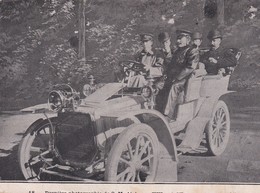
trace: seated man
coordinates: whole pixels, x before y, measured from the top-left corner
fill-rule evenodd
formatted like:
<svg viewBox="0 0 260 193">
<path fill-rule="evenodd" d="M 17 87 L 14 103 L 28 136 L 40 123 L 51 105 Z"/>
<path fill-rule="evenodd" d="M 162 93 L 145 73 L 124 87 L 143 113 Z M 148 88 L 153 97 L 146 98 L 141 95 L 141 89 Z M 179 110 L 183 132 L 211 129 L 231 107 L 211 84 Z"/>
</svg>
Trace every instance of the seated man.
<svg viewBox="0 0 260 193">
<path fill-rule="evenodd" d="M 214 30 L 209 32 L 207 37 L 211 42 L 211 46 L 210 50 L 201 56 L 201 60 L 205 65 L 206 70 L 208 74 L 215 75 L 219 74 L 226 75 L 230 73 L 231 68 L 236 66 L 237 64 L 236 54 L 232 53 L 232 49 L 224 49 L 221 45 L 222 40 L 222 36 L 220 32 L 216 30 Z"/>
<path fill-rule="evenodd" d="M 203 54 L 203 50 L 201 49 L 202 39 L 202 34 L 198 32 L 194 32 L 196 33 L 193 33 L 192 40 L 192 46 L 195 48 L 199 50 L 199 55 L 201 56 Z M 196 69 L 195 69 L 194 73 L 195 77 L 197 77 L 202 76 L 207 74 L 207 73 L 205 69 L 205 65 L 203 63 L 199 62 Z"/>
<path fill-rule="evenodd" d="M 166 32 L 161 32 L 158 36 L 158 40 L 160 44 L 160 48 L 157 48 L 157 52 L 156 52 L 158 59 L 162 62 L 163 70 L 163 74 L 166 75 L 166 73 L 168 70 L 169 66 L 171 62 L 172 56 L 174 52 L 175 48 L 174 49 L 171 45 L 171 40 L 170 35 Z M 165 93 L 161 92 L 159 92 L 156 98 L 156 109 L 162 112 L 164 107 L 164 103 L 165 99 L 164 98 Z M 157 82 L 155 82 L 156 87 L 160 90 L 163 89 L 165 82 L 165 76 L 162 76 Z"/>
<path fill-rule="evenodd" d="M 171 62 L 168 69 L 166 73 L 167 77 L 164 88 L 161 92 L 169 93 L 164 110 L 164 114 L 171 120 L 175 118 L 174 116 L 175 108 L 178 102 L 180 93 L 184 90 L 185 84 L 187 80 L 193 72 L 198 66 L 199 60 L 199 50 L 194 47 L 190 45 L 191 37 L 192 32 L 185 30 L 177 30 L 177 50 L 173 54 Z"/>
<path fill-rule="evenodd" d="M 91 75 L 88 77 L 88 81 L 89 83 L 84 85 L 83 88 L 83 93 L 85 97 L 89 96 L 91 94 L 96 91 L 97 88 L 95 83 L 95 79 L 93 75 Z"/>
<path fill-rule="evenodd" d="M 130 80 L 129 87 L 142 87 L 147 84 L 147 81 L 145 79 L 145 75 L 148 75 L 156 77 L 162 76 L 162 61 L 159 60 L 161 59 L 157 59 L 152 50 L 153 40 L 153 36 L 150 34 L 141 34 L 141 40 L 143 47 L 143 49 L 135 55 L 135 60 L 140 63 L 143 64 L 144 72 L 140 72 L 139 74 L 135 74 Z"/>
<path fill-rule="evenodd" d="M 157 52 L 157 56 L 163 64 L 164 72 L 166 72 L 169 65 L 171 61 L 173 53 L 174 53 L 174 48 L 171 47 L 171 42 L 170 35 L 166 32 L 161 32 L 158 36 L 158 41 L 160 42 L 161 48 L 159 48 Z"/>
</svg>

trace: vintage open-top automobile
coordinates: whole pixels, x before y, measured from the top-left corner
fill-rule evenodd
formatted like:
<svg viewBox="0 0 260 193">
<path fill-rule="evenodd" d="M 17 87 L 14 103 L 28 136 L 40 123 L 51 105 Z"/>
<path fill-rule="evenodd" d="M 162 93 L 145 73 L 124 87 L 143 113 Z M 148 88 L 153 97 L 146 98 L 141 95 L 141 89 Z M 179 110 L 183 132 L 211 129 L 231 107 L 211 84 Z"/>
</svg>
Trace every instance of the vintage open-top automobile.
<svg viewBox="0 0 260 193">
<path fill-rule="evenodd" d="M 224 77 L 220 75 L 207 75 L 198 77 L 192 76 L 188 80 L 181 104 L 178 103 L 177 120 L 168 121 L 165 116 L 155 109 L 155 100 L 158 90 L 153 84 L 154 78 L 149 78 L 147 85 L 142 88 L 135 88 L 128 86 L 131 76 L 128 70 L 126 79 L 119 83 L 107 83 L 84 99 L 79 99 L 79 94 L 68 85 L 58 85 L 50 92 L 48 100 L 50 109 L 57 112 L 57 116 L 51 117 L 46 116 L 46 120 L 40 119 L 31 124 L 24 135 L 19 148 L 19 159 L 22 172 L 26 180 L 52 180 L 54 176 L 63 179 L 90 181 L 97 181 L 101 180 L 119 182 L 140 182 L 177 181 L 177 170 L 178 154 L 200 152 L 207 151 L 213 155 L 220 155 L 225 149 L 229 140 L 230 126 L 230 119 L 227 105 L 221 100 L 221 96 L 226 93 L 230 75 Z M 131 70 L 136 71 L 140 70 L 135 63 L 129 62 Z"/>
</svg>

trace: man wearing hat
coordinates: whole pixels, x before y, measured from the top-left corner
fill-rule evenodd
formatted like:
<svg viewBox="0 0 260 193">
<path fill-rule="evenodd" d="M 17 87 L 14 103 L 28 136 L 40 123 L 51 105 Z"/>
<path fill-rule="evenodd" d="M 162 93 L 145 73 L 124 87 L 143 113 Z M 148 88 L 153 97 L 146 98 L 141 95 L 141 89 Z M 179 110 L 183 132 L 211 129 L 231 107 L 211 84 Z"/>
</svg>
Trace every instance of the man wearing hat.
<svg viewBox="0 0 260 193">
<path fill-rule="evenodd" d="M 171 61 L 174 50 L 175 49 L 171 48 L 171 40 L 169 34 L 166 32 L 161 32 L 158 36 L 158 40 L 160 43 L 162 47 L 163 48 L 159 49 L 159 54 L 158 52 L 159 58 L 163 59 L 162 60 L 163 66 L 165 71 L 167 67 Z"/>
<path fill-rule="evenodd" d="M 90 95 L 91 94 L 96 91 L 97 88 L 95 83 L 95 79 L 93 75 L 90 75 L 88 78 L 88 84 L 85 84 L 83 87 L 83 93 L 85 97 L 86 95 L 86 97 Z"/>
<path fill-rule="evenodd" d="M 223 48 L 221 45 L 222 40 L 222 36 L 220 32 L 216 30 L 213 30 L 209 32 L 207 37 L 209 40 L 211 44 L 210 50 L 203 55 L 201 60 L 205 65 L 206 70 L 208 74 L 212 74 L 214 75 L 218 74 L 221 70 L 220 69 L 224 68 L 224 71 L 228 70 L 229 67 L 233 67 L 237 65 L 237 60 L 235 57 L 235 55 L 229 54 L 227 53 L 229 53 L 228 49 Z"/>
<path fill-rule="evenodd" d="M 152 48 L 153 42 L 153 35 L 151 34 L 145 33 L 140 35 L 141 42 L 143 47 L 141 51 L 136 54 L 135 59 L 138 63 L 139 62 L 144 65 L 144 68 L 146 72 L 146 74 L 148 74 L 152 76 L 161 76 L 162 74 L 162 63 L 156 57 L 153 51 L 153 46 Z M 130 87 L 142 87 L 147 84 L 147 82 L 142 74 L 140 76 L 140 74 L 131 78 L 131 80 L 129 84 Z"/>
<path fill-rule="evenodd" d="M 205 50 L 200 47 L 202 43 L 202 34 L 199 32 L 195 32 L 194 34 L 193 32 L 192 41 L 192 46 L 196 49 L 198 49 L 200 56 L 204 53 L 205 53 Z M 207 73 L 205 69 L 205 65 L 201 62 L 200 61 L 195 69 L 195 73 L 194 71 L 195 76 L 199 76 L 206 75 Z"/>
<path fill-rule="evenodd" d="M 197 49 L 201 49 L 200 48 L 202 41 L 202 34 L 198 32 L 195 32 L 192 37 L 193 44 Z"/>
<path fill-rule="evenodd" d="M 161 47 L 159 48 L 158 49 L 156 53 L 159 61 L 160 61 L 163 67 L 163 73 L 166 74 L 167 70 L 171 62 L 172 57 L 174 52 L 174 48 L 171 47 L 171 42 L 170 35 L 166 32 L 160 32 L 158 36 L 158 40 L 160 44 Z M 162 111 L 163 111 L 165 98 L 166 98 L 165 93 L 161 92 L 159 92 L 156 98 L 156 106 L 157 110 Z M 163 89 L 165 82 L 165 76 L 163 76 L 155 83 L 156 87 L 161 90 Z"/>
<path fill-rule="evenodd" d="M 192 73 L 197 66 L 199 61 L 199 50 L 190 45 L 192 32 L 185 30 L 176 30 L 177 38 L 177 48 L 172 57 L 171 63 L 170 63 L 166 73 L 167 74 L 167 78 L 165 83 L 164 92 L 169 93 L 164 110 L 164 114 L 170 119 L 174 119 L 175 108 L 177 104 L 180 100 L 180 94 L 184 91 L 185 83 Z"/>
<path fill-rule="evenodd" d="M 141 51 L 137 53 L 135 57 L 136 61 L 141 63 L 144 65 L 145 69 L 149 70 L 150 69 L 154 67 L 161 67 L 161 63 L 159 63 L 153 51 L 153 35 L 151 34 L 145 33 L 140 35 L 141 41 L 143 47 Z"/>
</svg>

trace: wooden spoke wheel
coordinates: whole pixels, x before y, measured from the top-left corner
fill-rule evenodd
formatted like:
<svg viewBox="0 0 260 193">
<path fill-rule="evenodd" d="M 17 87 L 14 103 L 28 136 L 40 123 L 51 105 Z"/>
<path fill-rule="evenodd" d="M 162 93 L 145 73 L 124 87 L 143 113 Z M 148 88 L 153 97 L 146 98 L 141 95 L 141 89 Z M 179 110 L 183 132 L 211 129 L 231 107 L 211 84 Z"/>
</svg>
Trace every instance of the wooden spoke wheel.
<svg viewBox="0 0 260 193">
<path fill-rule="evenodd" d="M 219 100 L 216 105 L 214 109 L 212 117 L 208 124 L 206 128 L 206 132 L 208 148 L 210 153 L 217 156 L 223 153 L 228 143 L 230 132 L 230 117 L 227 105 L 223 101 Z"/>
<path fill-rule="evenodd" d="M 23 138 L 21 142 L 20 142 L 18 155 L 19 157 L 19 161 L 21 170 L 26 180 L 36 181 L 41 179 L 41 169 L 45 166 L 47 162 L 42 161 L 44 160 L 48 160 L 49 153 L 48 152 L 48 147 L 50 136 L 50 126 L 49 121 L 45 120 L 38 126 L 31 131 L 26 133 Z"/>
<path fill-rule="evenodd" d="M 157 137 L 155 133 L 152 128 L 147 125 L 143 124 L 136 124 L 130 126 L 120 134 L 114 143 L 108 157 L 107 162 L 105 174 L 105 180 L 109 181 L 122 182 L 151 182 L 155 180 L 159 159 L 158 157 L 159 153 L 159 145 Z"/>
</svg>

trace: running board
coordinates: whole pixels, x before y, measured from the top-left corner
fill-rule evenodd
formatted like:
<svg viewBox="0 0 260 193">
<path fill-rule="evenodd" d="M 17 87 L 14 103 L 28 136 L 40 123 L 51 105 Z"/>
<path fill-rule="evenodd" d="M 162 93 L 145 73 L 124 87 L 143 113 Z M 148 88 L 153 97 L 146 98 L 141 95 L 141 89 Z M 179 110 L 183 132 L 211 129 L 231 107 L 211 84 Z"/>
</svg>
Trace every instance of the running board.
<svg viewBox="0 0 260 193">
<path fill-rule="evenodd" d="M 209 150 L 206 148 L 201 146 L 195 149 L 193 149 L 189 147 L 182 146 L 178 146 L 177 149 L 177 154 L 180 155 L 187 153 L 205 153 Z"/>
<path fill-rule="evenodd" d="M 44 169 L 41 169 L 41 172 L 44 173 L 56 176 L 63 177 L 69 179 L 80 181 L 91 182 L 97 182 L 97 181 L 89 179 L 86 179 L 78 177 L 65 174 L 62 174 L 58 172 L 48 170 Z"/>
</svg>

